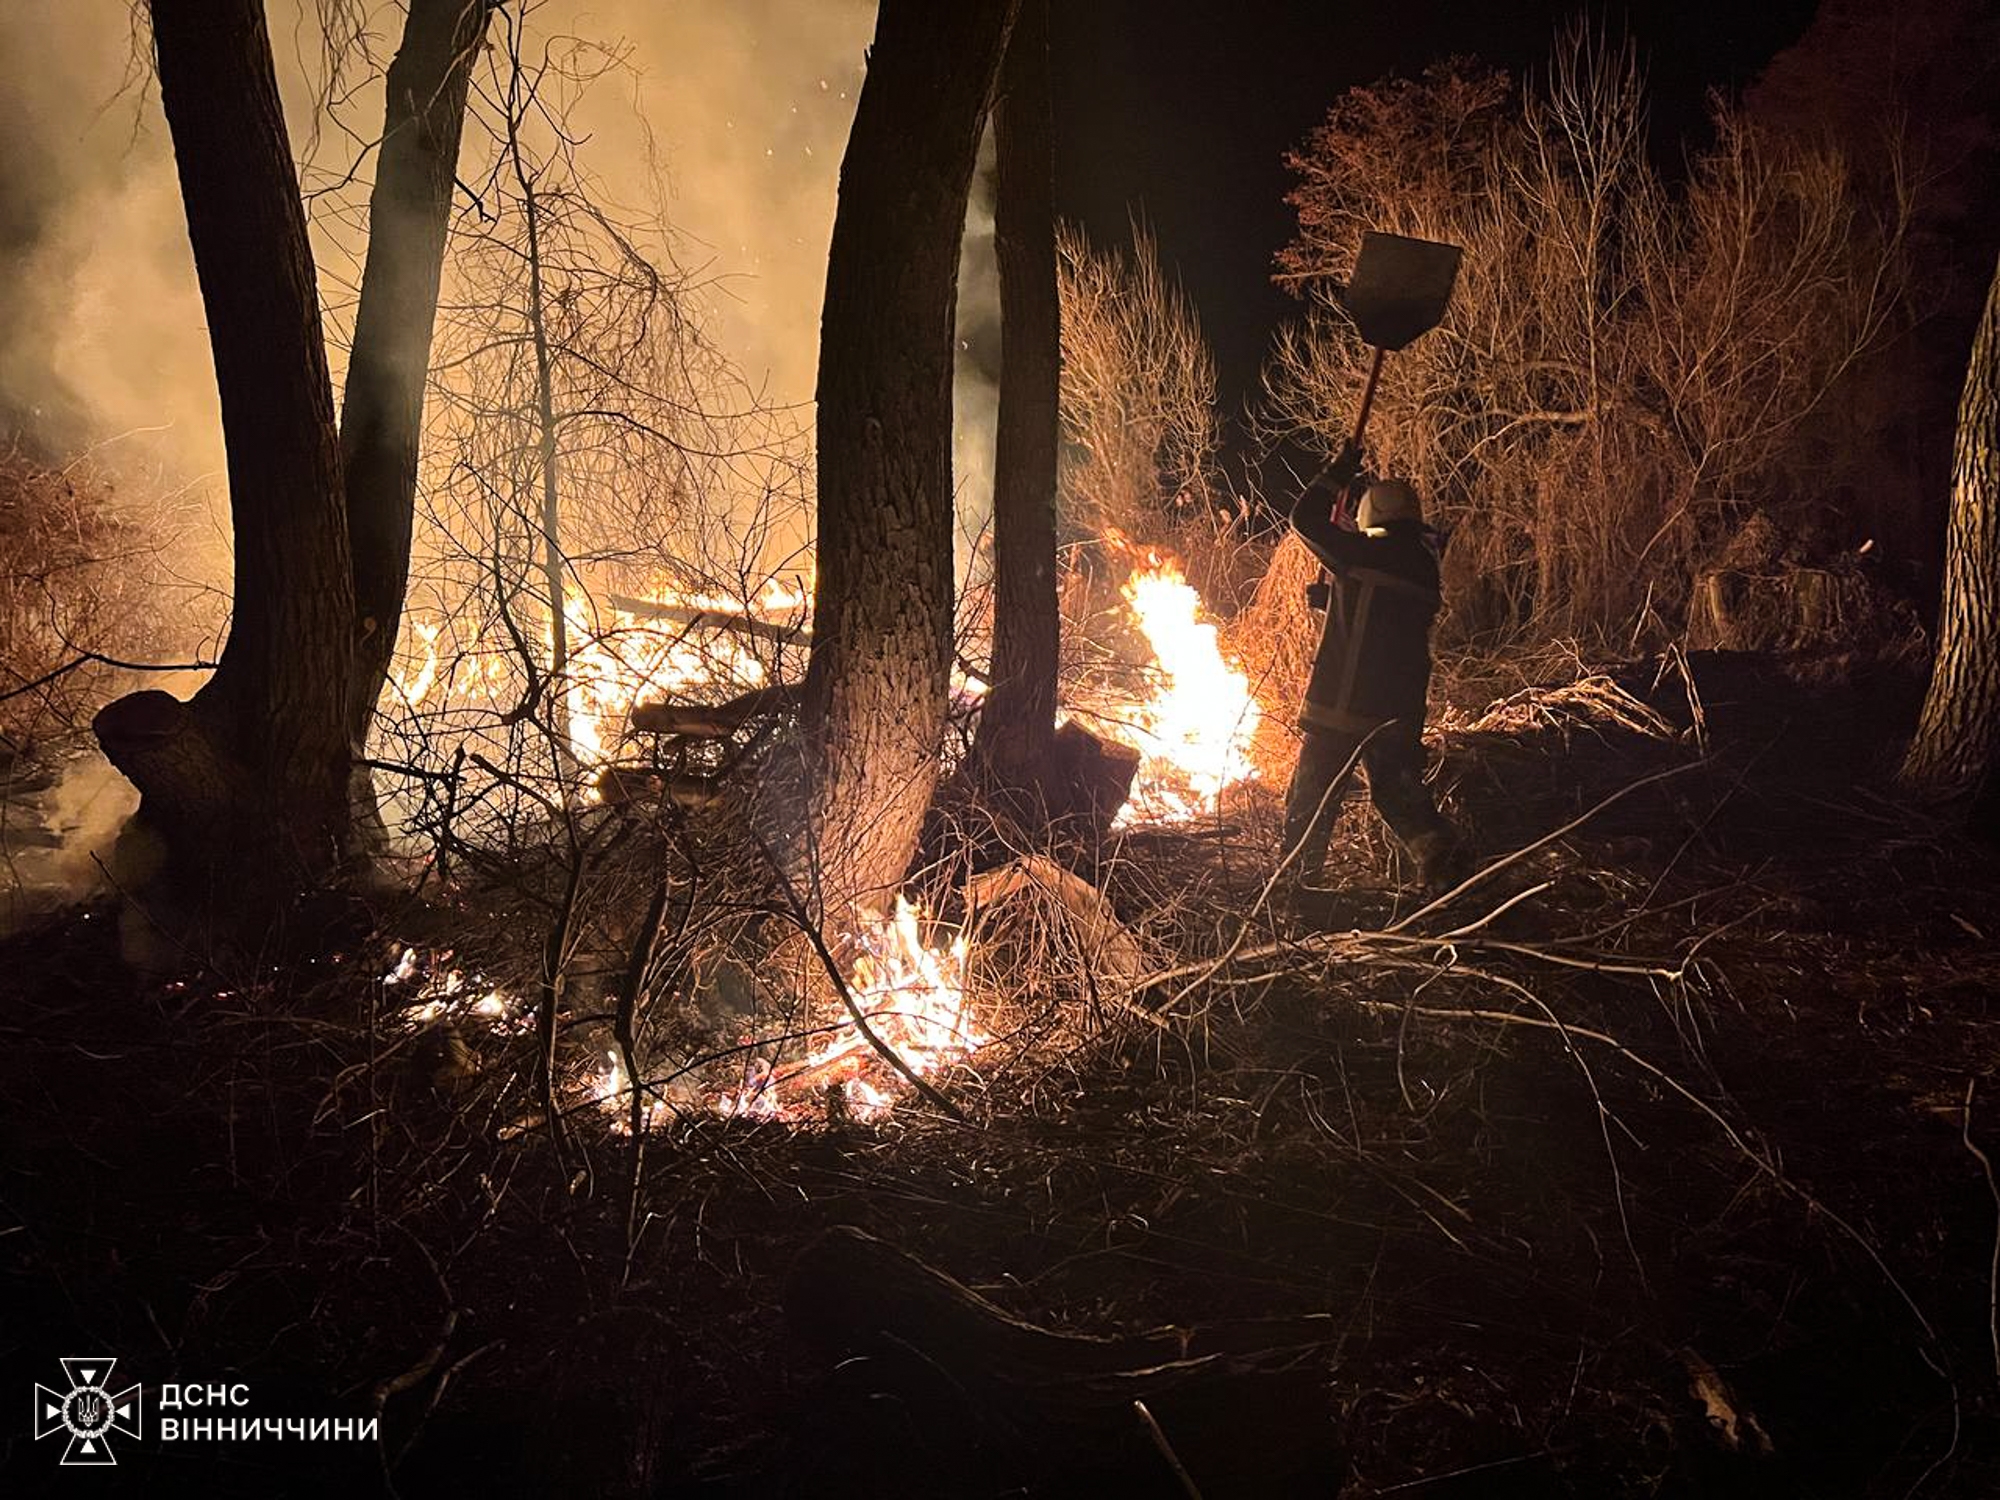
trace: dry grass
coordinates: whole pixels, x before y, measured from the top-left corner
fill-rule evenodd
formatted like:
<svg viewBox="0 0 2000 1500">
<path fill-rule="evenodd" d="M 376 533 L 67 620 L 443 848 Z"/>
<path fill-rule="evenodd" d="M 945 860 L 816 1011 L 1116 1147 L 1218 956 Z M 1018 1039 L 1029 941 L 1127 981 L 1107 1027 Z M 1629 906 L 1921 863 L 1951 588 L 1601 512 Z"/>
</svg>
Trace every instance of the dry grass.
<svg viewBox="0 0 2000 1500">
<path fill-rule="evenodd" d="M 1442 725 L 1446 775 L 1476 796 L 1493 874 L 1445 908 L 1427 906 L 1358 840 L 1336 851 L 1345 894 L 1326 931 L 1281 923 L 1262 903 L 1275 832 L 1252 808 L 1216 827 L 1127 834 L 1097 851 L 1090 878 L 1164 979 L 1111 1005 L 1089 998 L 1095 904 L 1039 887 L 998 944 L 1001 999 L 1043 1023 L 934 1076 L 961 1120 L 909 1100 L 875 1126 L 828 1108 L 787 1129 L 690 1105 L 636 1136 L 586 1090 L 614 1022 L 605 1003 L 661 867 L 702 893 L 703 951 L 754 960 L 723 851 L 659 829 L 597 852 L 605 917 L 577 947 L 557 1031 L 561 1145 L 533 1121 L 536 1037 L 492 1028 L 458 1040 L 402 1026 L 376 976 L 394 956 L 379 936 L 342 945 L 347 962 L 276 992 L 263 954 L 247 989 L 217 977 L 120 1001 L 115 1043 L 80 998 L 96 982 L 68 943 L 39 949 L 54 971 L 10 1021 L 8 1064 L 28 1148 L 72 1151 L 93 1170 L 18 1173 L 10 1204 L 101 1333 L 140 1355 L 150 1315 L 174 1333 L 180 1363 L 382 1396 L 385 1465 L 409 1494 L 537 1460 L 596 1477 L 613 1461 L 656 1465 L 619 1494 L 724 1475 L 884 1493 L 997 1494 L 1054 1439 L 1023 1447 L 932 1377 L 922 1446 L 877 1442 L 867 1414 L 906 1401 L 887 1354 L 826 1366 L 770 1315 L 800 1248 L 827 1223 L 857 1224 L 912 1250 L 1039 1326 L 1091 1331 L 1170 1325 L 1307 1360 L 1311 1399 L 1242 1418 L 1219 1449 L 1170 1412 L 1161 1421 L 1194 1474 L 1220 1492 L 1271 1493 L 1221 1482 L 1230 1451 L 1274 1464 L 1277 1429 L 1331 1431 L 1362 1482 L 1384 1489 L 1503 1459 L 1543 1493 L 1712 1493 L 1715 1466 L 1769 1461 L 1729 1452 L 1690 1392 L 1692 1369 L 1762 1428 L 1808 1490 L 1858 1466 L 1900 1495 L 1947 1450 L 1958 1391 L 1986 1361 L 1990 1202 L 1963 1152 L 1965 1047 L 1995 1045 L 1958 1000 L 1995 980 L 1993 952 L 1952 921 L 2000 931 L 1965 850 L 1737 738 L 1706 758 L 1687 739 L 1680 685 L 1575 666 L 1476 703 Z M 545 887 L 378 915 L 382 929 L 531 985 L 561 865 Z M 730 1011 L 696 988 L 661 987 L 653 1003 L 716 1053 L 775 1038 L 777 1014 Z M 131 1227 L 126 1252 L 172 1256 L 172 1287 L 137 1296 L 102 1250 Z M 1978 1494 L 1994 1450 L 1967 1404 L 1956 1492 Z M 635 1369 L 672 1409 L 660 1423 L 629 1409 Z M 107 1097 L 149 1129 L 89 1125 Z M 1907 1101 L 1936 1095 L 1945 1124 L 1927 1134 Z M 675 1060 L 662 1042 L 643 1076 L 664 1091 Z M 509 1435 L 468 1454 L 464 1423 Z M 741 1077 L 752 1047 L 706 1065 Z M 1809 840 L 1765 835 L 1803 816 Z"/>
<path fill-rule="evenodd" d="M 1243 665 L 1264 711 L 1252 753 L 1260 775 L 1269 784 L 1284 785 L 1296 760 L 1300 739 L 1296 721 L 1325 619 L 1306 602 L 1306 588 L 1322 575 L 1319 562 L 1299 538 L 1287 533 L 1271 553 L 1270 561 L 1245 610 L 1228 625 L 1225 635 L 1228 650 Z"/>
<path fill-rule="evenodd" d="M 1190 516 L 1204 516 L 1215 504 L 1218 434 L 1214 364 L 1192 305 L 1161 267 L 1152 235 L 1135 225 L 1131 250 L 1099 250 L 1066 225 L 1058 233 L 1058 276 L 1062 315 L 1062 426 L 1067 447 L 1060 475 L 1060 514 L 1069 537 L 1097 538 L 1115 531 L 1154 544 Z"/>
<path fill-rule="evenodd" d="M 1733 105 L 1716 104 L 1716 141 L 1681 188 L 1668 187 L 1646 162 L 1643 86 L 1634 52 L 1578 29 L 1559 44 L 1549 71 L 1523 89 L 1473 65 L 1441 65 L 1418 79 L 1350 91 L 1293 161 L 1301 232 L 1283 258 L 1312 311 L 1282 337 L 1267 377 L 1269 422 L 1337 449 L 1369 356 L 1324 289 L 1348 276 L 1362 229 L 1389 229 L 1466 247 L 1455 304 L 1441 328 L 1389 360 L 1369 437 L 1378 468 L 1411 478 L 1455 537 L 1446 577 L 1462 635 L 1625 639 L 1638 626 L 1655 645 L 1679 628 L 1694 584 L 1753 506 L 1809 512 L 1864 484 L 1865 444 L 1827 444 L 1822 427 L 1903 317 L 1908 190 L 1879 203 L 1829 146 L 1752 128 Z"/>
<path fill-rule="evenodd" d="M 121 512 L 109 479 L 83 459 L 57 471 L 14 451 L 0 452 L 0 735 L 17 747 L 75 732 L 122 678 L 110 661 L 158 661 L 164 642 L 182 642 L 189 622 L 178 617 L 178 597 L 166 588 L 168 527 L 139 528 Z"/>
</svg>

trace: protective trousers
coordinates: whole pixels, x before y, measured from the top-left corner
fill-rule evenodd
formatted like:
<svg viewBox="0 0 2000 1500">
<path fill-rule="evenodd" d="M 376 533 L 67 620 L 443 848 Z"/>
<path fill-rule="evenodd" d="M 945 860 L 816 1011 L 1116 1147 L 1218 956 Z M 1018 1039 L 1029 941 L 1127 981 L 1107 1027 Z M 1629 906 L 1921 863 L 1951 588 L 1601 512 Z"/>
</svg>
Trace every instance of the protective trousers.
<svg viewBox="0 0 2000 1500">
<path fill-rule="evenodd" d="M 1458 846 L 1455 832 L 1439 811 L 1423 775 L 1425 760 L 1420 725 L 1395 722 L 1378 729 L 1372 735 L 1308 727 L 1286 799 L 1284 851 L 1299 850 L 1286 872 L 1293 881 L 1315 881 L 1321 873 L 1334 824 L 1338 816 L 1350 761 L 1358 748 L 1373 802 L 1390 828 L 1429 871 L 1435 861 Z"/>
</svg>

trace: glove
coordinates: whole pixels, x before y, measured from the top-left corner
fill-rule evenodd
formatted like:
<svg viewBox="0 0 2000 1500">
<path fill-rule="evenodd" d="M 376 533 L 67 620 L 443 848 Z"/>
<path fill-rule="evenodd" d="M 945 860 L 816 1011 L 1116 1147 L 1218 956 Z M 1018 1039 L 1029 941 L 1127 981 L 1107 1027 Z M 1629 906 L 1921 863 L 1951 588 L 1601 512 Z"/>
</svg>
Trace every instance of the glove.
<svg viewBox="0 0 2000 1500">
<path fill-rule="evenodd" d="M 1360 446 L 1351 439 L 1343 444 L 1342 448 L 1326 472 L 1326 481 L 1339 489 L 1345 490 L 1353 486 L 1362 473 L 1363 455 Z"/>
<path fill-rule="evenodd" d="M 1363 455 L 1360 446 L 1350 439 L 1346 442 L 1320 482 L 1326 488 L 1334 492 L 1333 511 L 1336 524 L 1346 528 L 1352 525 L 1360 491 L 1364 488 Z"/>
</svg>

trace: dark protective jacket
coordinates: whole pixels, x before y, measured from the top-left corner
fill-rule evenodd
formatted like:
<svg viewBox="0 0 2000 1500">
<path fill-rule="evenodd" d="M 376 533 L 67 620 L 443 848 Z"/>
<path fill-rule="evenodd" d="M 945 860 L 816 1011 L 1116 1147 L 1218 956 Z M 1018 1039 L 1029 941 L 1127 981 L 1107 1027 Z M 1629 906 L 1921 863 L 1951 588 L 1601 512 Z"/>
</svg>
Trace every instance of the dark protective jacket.
<svg viewBox="0 0 2000 1500">
<path fill-rule="evenodd" d="M 1392 719 L 1420 728 L 1425 714 L 1431 666 L 1428 634 L 1441 603 L 1437 558 L 1422 522 L 1403 519 L 1369 532 L 1346 529 L 1332 520 L 1328 490 L 1314 485 L 1301 496 L 1292 516 L 1293 526 L 1334 577 L 1332 597 L 1300 715 L 1301 727 L 1362 734 Z"/>
</svg>

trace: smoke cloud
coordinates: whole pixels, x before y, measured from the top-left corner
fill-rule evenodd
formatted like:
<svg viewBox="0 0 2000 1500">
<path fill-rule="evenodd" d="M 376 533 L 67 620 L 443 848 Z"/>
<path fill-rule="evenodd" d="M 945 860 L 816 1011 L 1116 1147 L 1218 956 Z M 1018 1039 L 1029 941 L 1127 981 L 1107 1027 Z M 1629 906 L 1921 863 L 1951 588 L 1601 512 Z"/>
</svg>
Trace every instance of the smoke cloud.
<svg viewBox="0 0 2000 1500">
<path fill-rule="evenodd" d="M 167 134 L 126 0 L 15 0 L 0 9 L 0 55 L 12 60 L 0 86 L 0 292 L 0 424 L 53 454 L 127 435 L 170 460 L 180 480 L 221 472 L 221 445 L 211 366 Z M 728 5 L 661 6 L 645 0 L 552 0 L 532 12 L 534 34 L 579 36 L 622 51 L 627 65 L 588 95 L 578 121 L 590 137 L 583 156 L 613 202 L 664 209 L 698 278 L 707 282 L 708 332 L 773 402 L 805 408 L 811 400 L 820 302 L 838 173 L 874 19 L 864 0 L 734 0 Z M 380 86 L 343 91 L 336 111 L 315 115 L 327 73 L 314 0 L 269 0 L 270 24 L 292 135 L 309 189 L 346 181 L 360 159 L 361 177 L 314 200 L 315 250 L 329 307 L 339 309 L 356 279 L 361 241 L 341 229 L 366 202 L 367 148 L 381 127 Z M 376 65 L 386 64 L 401 31 L 398 7 L 370 11 L 363 42 Z M 367 75 L 370 62 L 350 54 L 342 65 L 349 84 Z"/>
<path fill-rule="evenodd" d="M 217 408 L 172 161 L 149 80 L 138 59 L 130 9 L 118 0 L 28 0 L 0 7 L 0 55 L 10 62 L 0 83 L 0 207 L 0 427 L 42 454 L 61 456 L 131 435 L 98 456 L 111 463 L 166 455 L 182 477 L 214 471 L 220 462 Z"/>
<path fill-rule="evenodd" d="M 0 156 L 0 434 L 53 461 L 90 448 L 142 521 L 184 532 L 173 566 L 183 584 L 224 585 L 228 574 L 228 531 L 219 405 L 168 134 L 132 0 L 9 0 L 0 9 L 0 137 L 10 148 Z M 587 140 L 579 154 L 607 203 L 666 221 L 673 255 L 699 288 L 694 304 L 706 333 L 767 403 L 789 410 L 810 431 L 820 312 L 838 179 L 875 20 L 872 0 L 751 0 L 668 6 L 649 0 L 545 0 L 530 11 L 530 39 L 582 37 L 622 59 L 585 97 L 572 123 Z M 330 51 L 318 0 L 266 0 L 279 78 L 308 203 L 338 392 L 344 335 L 364 249 L 367 186 L 383 110 L 379 76 L 401 37 L 402 7 L 382 2 L 367 10 L 352 45 Z M 989 514 L 999 334 L 988 139 L 968 216 L 959 315 L 957 464 L 962 568 Z M 127 805 L 95 762 L 55 798 L 49 820 L 75 832 L 64 849 L 83 856 Z M 212 649 L 223 596 L 213 594 L 201 626 Z M 185 655 L 195 642 L 161 642 L 164 655 Z"/>
</svg>

